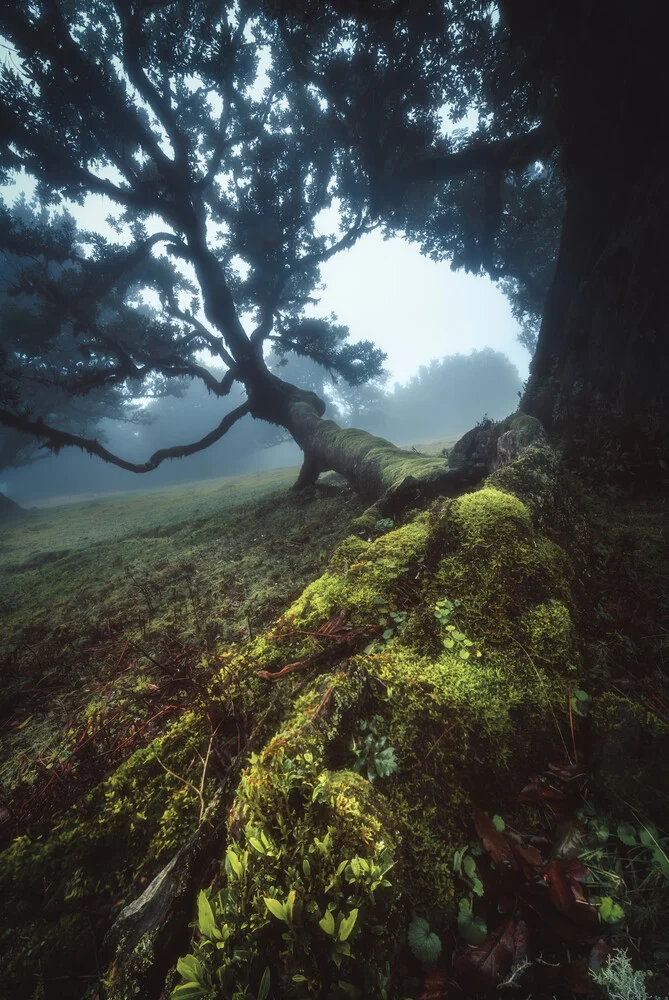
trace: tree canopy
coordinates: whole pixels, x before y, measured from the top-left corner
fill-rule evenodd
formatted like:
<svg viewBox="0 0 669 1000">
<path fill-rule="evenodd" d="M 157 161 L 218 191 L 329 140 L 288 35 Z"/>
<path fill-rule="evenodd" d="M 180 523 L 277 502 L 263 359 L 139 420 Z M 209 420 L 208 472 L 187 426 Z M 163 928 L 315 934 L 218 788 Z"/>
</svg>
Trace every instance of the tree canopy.
<svg viewBox="0 0 669 1000">
<path fill-rule="evenodd" d="M 2 168 L 6 180 L 19 169 L 36 179 L 42 213 L 29 224 L 5 209 L 1 231 L 3 249 L 26 262 L 14 288 L 39 303 L 34 310 L 49 336 L 70 337 L 69 360 L 51 375 L 62 391 L 82 400 L 109 388 L 134 399 L 174 378 L 195 377 L 221 398 L 238 382 L 248 396 L 199 442 L 164 449 L 145 463 L 128 463 L 91 439 L 68 432 L 49 409 L 36 411 L 18 389 L 0 411 L 4 427 L 35 435 L 50 449 L 75 444 L 133 471 L 147 471 L 163 460 L 206 447 L 247 412 L 285 427 L 306 451 L 313 434 L 292 404 L 306 403 L 319 416 L 323 404 L 269 373 L 263 357 L 267 349 L 309 357 L 354 386 L 379 375 L 384 354 L 369 341 L 352 345 L 335 317 L 307 318 L 303 310 L 316 300 L 320 264 L 382 222 L 401 226 L 435 255 L 510 282 L 521 314 L 536 316 L 550 268 L 553 217 L 528 237 L 510 210 L 552 194 L 552 173 L 536 164 L 553 146 L 530 87 L 518 87 L 517 68 L 503 27 L 492 10 L 461 2 L 452 11 L 430 4 L 386 6 L 285 5 L 96 0 L 74 4 L 40 0 L 6 5 L 0 16 L 0 30 L 13 50 L 2 66 Z M 71 223 L 54 225 L 53 210 L 64 199 L 83 205 L 93 195 L 104 196 L 111 208 L 107 233 L 79 230 Z M 478 123 L 465 134 L 443 129 L 445 114 L 456 122 L 473 115 Z M 420 203 L 437 185 L 440 195 L 426 214 Z M 203 350 L 225 371 L 222 377 L 201 361 Z M 542 244 L 543 258 L 527 249 Z"/>
</svg>

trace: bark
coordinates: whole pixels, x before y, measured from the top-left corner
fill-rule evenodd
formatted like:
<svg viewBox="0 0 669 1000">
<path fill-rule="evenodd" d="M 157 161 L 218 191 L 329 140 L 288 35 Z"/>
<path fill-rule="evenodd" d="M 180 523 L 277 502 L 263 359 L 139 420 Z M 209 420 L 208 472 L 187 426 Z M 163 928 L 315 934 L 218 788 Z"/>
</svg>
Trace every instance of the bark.
<svg viewBox="0 0 669 1000">
<path fill-rule="evenodd" d="M 314 393 L 300 389 L 255 366 L 253 381 L 246 382 L 252 416 L 284 426 L 304 452 L 304 462 L 295 486 L 300 489 L 313 485 L 322 472 L 333 471 L 338 472 L 363 499 L 375 504 L 379 517 L 394 513 L 421 499 L 441 495 L 456 495 L 476 484 L 492 471 L 516 457 L 520 452 L 544 436 L 540 423 L 529 417 L 511 417 L 497 424 L 487 421 L 466 434 L 454 448 L 448 462 L 441 456 L 429 457 L 397 447 L 390 442 L 359 429 L 339 427 L 334 421 L 323 418 L 325 405 Z"/>
<path fill-rule="evenodd" d="M 542 6 L 522 0 L 506 0 L 502 7 L 513 34 L 526 51 L 537 78 L 549 79 L 556 95 L 555 115 L 561 148 L 561 167 L 566 190 L 566 204 L 556 273 L 548 295 L 536 353 L 521 409 L 538 417 L 547 429 L 582 449 L 611 448 L 656 454 L 667 440 L 669 368 L 669 315 L 666 309 L 666 234 L 669 227 L 669 191 L 667 186 L 665 139 L 658 122 L 662 120 L 669 90 L 657 7 L 644 3 L 630 5 L 617 0 L 605 10 L 594 0 L 554 0 Z"/>
<path fill-rule="evenodd" d="M 251 414 L 256 418 L 271 422 L 286 429 L 303 451 L 304 461 L 296 485 L 299 490 L 314 485 L 321 473 L 331 471 L 338 472 L 365 501 L 374 502 L 382 498 L 403 505 L 412 492 L 424 495 L 459 492 L 485 473 L 471 477 L 468 470 L 450 471 L 443 457 L 426 457 L 397 447 L 386 440 L 359 429 L 339 427 L 333 420 L 322 419 L 326 404 L 315 394 L 299 388 L 276 377 L 265 368 L 256 365 L 246 383 Z"/>
</svg>

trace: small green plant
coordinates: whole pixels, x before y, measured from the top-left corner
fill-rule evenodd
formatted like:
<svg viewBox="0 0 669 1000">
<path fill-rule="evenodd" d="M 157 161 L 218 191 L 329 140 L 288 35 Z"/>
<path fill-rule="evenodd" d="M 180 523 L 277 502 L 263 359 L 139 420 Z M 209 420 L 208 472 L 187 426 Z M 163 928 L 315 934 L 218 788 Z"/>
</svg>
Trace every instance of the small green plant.
<svg viewBox="0 0 669 1000">
<path fill-rule="evenodd" d="M 386 777 L 395 772 L 399 766 L 395 756 L 395 751 L 393 747 L 387 745 L 387 737 L 380 732 L 383 721 L 382 716 L 375 716 L 368 720 L 361 720 L 358 727 L 361 734 L 361 740 L 353 740 L 351 749 L 357 758 L 351 769 L 355 772 L 366 775 L 370 782 L 374 782 L 377 777 Z"/>
<path fill-rule="evenodd" d="M 588 716 L 592 703 L 592 697 L 582 689 L 577 688 L 573 690 L 571 698 L 571 708 L 573 713 L 579 717 L 584 718 Z"/>
<path fill-rule="evenodd" d="M 435 617 L 441 626 L 449 625 L 451 616 L 454 610 L 461 605 L 461 601 L 458 600 L 452 601 L 444 599 L 436 603 L 434 611 Z"/>
<path fill-rule="evenodd" d="M 428 921 L 422 917 L 414 917 L 408 929 L 408 941 L 410 949 L 416 958 L 423 963 L 430 964 L 436 962 L 441 953 L 442 947 L 441 942 L 437 934 L 431 931 Z"/>
<path fill-rule="evenodd" d="M 392 518 L 380 518 L 375 523 L 375 527 L 376 531 L 380 533 L 392 530 L 394 526 L 394 522 Z"/>
<path fill-rule="evenodd" d="M 350 841 L 358 820 L 354 796 L 347 796 L 347 788 L 367 787 L 359 776 L 344 772 L 345 778 L 322 768 L 310 750 L 290 756 L 281 746 L 268 758 L 252 754 L 240 783 L 238 805 L 247 824 L 227 848 L 220 891 L 207 890 L 199 895 L 197 927 L 190 954 L 179 961 L 178 969 L 185 981 L 173 993 L 174 1000 L 203 1000 L 223 995 L 234 1000 L 264 1000 L 271 988 L 275 996 L 291 995 L 302 1000 L 320 994 L 325 977 L 338 984 L 334 995 L 360 996 L 360 985 L 380 973 L 378 962 L 369 970 L 375 943 L 381 941 L 392 898 L 387 875 L 394 863 L 381 835 L 373 841 Z M 374 996 L 384 996 L 380 980 L 374 984 Z M 374 733 L 366 732 L 378 740 L 378 730 L 374 722 Z M 366 817 L 366 831 L 374 828 Z M 342 815 L 350 825 L 341 826 Z M 327 822 L 337 817 L 338 826 Z"/>
<path fill-rule="evenodd" d="M 585 848 L 579 857 L 590 872 L 589 898 L 597 907 L 602 924 L 611 925 L 619 940 L 626 937 L 633 942 L 643 939 L 644 953 L 652 956 L 653 966 L 661 967 L 669 958 L 669 951 L 666 946 L 666 928 L 669 917 L 669 837 L 664 836 L 657 827 L 634 814 L 635 823 L 622 822 L 598 812 L 589 802 L 577 814 L 585 830 Z"/>
<path fill-rule="evenodd" d="M 396 635 L 402 635 L 406 628 L 408 616 L 407 612 L 393 612 L 387 611 L 387 615 L 379 618 L 379 624 L 385 627 L 380 637 L 375 639 L 365 647 L 364 652 L 369 654 L 389 648 L 393 643 Z"/>
<path fill-rule="evenodd" d="M 484 887 L 475 858 L 474 853 L 480 853 L 480 847 L 474 843 L 456 850 L 453 859 L 453 870 L 469 887 L 469 896 L 460 899 L 459 904 L 457 923 L 460 934 L 467 943 L 477 945 L 482 943 L 487 935 L 487 927 L 483 919 L 474 915 L 473 908 L 474 897 L 484 897 Z M 504 822 L 499 816 L 494 816 L 493 823 L 499 833 L 504 827 Z"/>
<path fill-rule="evenodd" d="M 443 644 L 446 649 L 457 651 L 461 659 L 466 660 L 472 655 L 470 651 L 475 644 L 451 622 L 451 617 L 456 608 L 462 603 L 457 600 L 452 602 L 446 598 L 434 604 L 434 615 L 441 626 L 445 628 L 448 634 L 443 640 Z M 478 658 L 482 655 L 479 649 L 475 649 L 475 653 Z"/>
<path fill-rule="evenodd" d="M 457 920 L 459 933 L 468 944 L 475 945 L 481 945 L 486 938 L 487 934 L 487 926 L 484 920 L 480 917 L 474 915 L 472 900 L 465 897 L 460 899 Z"/>
<path fill-rule="evenodd" d="M 453 862 L 453 871 L 461 877 L 463 881 L 467 882 L 473 894 L 482 897 L 484 893 L 484 889 L 474 857 L 469 852 L 469 847 L 465 846 L 455 852 Z"/>
</svg>

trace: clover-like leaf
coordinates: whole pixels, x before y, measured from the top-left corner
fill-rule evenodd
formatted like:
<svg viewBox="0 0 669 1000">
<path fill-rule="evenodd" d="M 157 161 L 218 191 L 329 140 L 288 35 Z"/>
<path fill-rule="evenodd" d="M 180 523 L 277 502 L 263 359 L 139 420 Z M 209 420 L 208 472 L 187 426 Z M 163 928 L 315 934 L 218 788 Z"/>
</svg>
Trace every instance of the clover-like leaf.
<svg viewBox="0 0 669 1000">
<path fill-rule="evenodd" d="M 436 962 L 442 950 L 441 942 L 438 936 L 430 930 L 429 922 L 421 917 L 415 917 L 408 928 L 408 943 L 412 952 L 419 961 L 429 964 Z"/>
</svg>

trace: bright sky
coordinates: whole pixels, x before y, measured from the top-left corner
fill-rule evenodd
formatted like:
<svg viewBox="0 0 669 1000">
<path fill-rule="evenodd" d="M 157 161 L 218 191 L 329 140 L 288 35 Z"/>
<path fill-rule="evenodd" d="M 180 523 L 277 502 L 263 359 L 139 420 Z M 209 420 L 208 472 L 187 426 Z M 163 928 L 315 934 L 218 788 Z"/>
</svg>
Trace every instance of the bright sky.
<svg viewBox="0 0 669 1000">
<path fill-rule="evenodd" d="M 388 353 L 386 367 L 390 373 L 390 383 L 406 381 L 423 365 L 435 358 L 489 346 L 506 354 L 517 367 L 522 380 L 527 378 L 530 355 L 517 340 L 519 328 L 503 295 L 489 279 L 451 271 L 448 263 L 436 263 L 421 255 L 419 247 L 398 237 L 385 241 L 378 231 L 363 236 L 350 250 L 342 252 L 323 264 L 321 302 L 310 311 L 324 317 L 334 312 L 340 321 L 349 327 L 352 340 L 369 339 Z M 84 206 L 68 206 L 83 227 L 100 231 L 112 238 L 118 238 L 104 221 L 114 206 L 104 198 L 90 197 Z M 0 187 L 0 192 L 10 204 L 22 191 L 30 198 L 35 185 L 24 175 L 9 187 Z M 165 228 L 162 222 L 154 228 Z"/>
<path fill-rule="evenodd" d="M 335 256 L 321 268 L 324 285 L 319 308 L 313 311 L 325 316 L 332 311 L 349 327 L 352 340 L 370 339 L 388 353 L 386 366 L 391 373 L 391 381 L 405 381 L 432 358 L 479 349 L 489 346 L 506 354 L 517 367 L 523 380 L 527 378 L 530 355 L 517 340 L 519 326 L 512 316 L 507 300 L 489 279 L 452 271 L 447 263 L 437 263 L 421 255 L 418 246 L 399 238 L 384 241 L 379 232 L 373 232 L 361 238 L 354 247 Z"/>
</svg>

